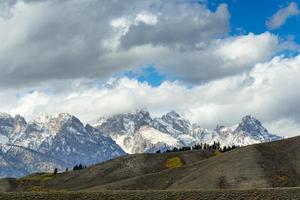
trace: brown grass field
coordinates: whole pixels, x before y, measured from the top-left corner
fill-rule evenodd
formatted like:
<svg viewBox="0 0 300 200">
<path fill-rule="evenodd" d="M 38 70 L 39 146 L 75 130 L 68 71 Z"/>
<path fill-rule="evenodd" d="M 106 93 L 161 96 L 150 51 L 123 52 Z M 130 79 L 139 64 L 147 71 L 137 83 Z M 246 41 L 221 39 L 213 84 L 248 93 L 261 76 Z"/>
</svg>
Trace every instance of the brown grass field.
<svg viewBox="0 0 300 200">
<path fill-rule="evenodd" d="M 52 192 L 48 193 L 34 192 L 5 193 L 0 193 L 0 199 L 3 200 L 102 200 L 107 199 L 112 200 L 116 200 L 125 199 L 123 200 L 131 199 L 152 200 L 156 199 L 167 200 L 194 200 L 198 199 L 207 200 L 213 199 L 222 200 L 243 200 L 252 200 L 256 199 L 271 200 L 285 200 L 287 199 L 292 200 L 296 200 L 300 199 L 300 188 L 280 188 L 276 189 L 264 189 L 242 190 L 201 190 L 179 191 L 121 191 L 113 191 L 91 192 Z"/>
</svg>

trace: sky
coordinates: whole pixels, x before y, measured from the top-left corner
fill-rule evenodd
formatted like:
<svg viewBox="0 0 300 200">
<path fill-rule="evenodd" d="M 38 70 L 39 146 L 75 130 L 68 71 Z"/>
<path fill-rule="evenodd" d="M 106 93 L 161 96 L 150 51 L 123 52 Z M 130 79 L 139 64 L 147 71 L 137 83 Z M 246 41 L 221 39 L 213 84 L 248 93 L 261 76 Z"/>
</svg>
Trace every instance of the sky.
<svg viewBox="0 0 300 200">
<path fill-rule="evenodd" d="M 217 124 L 230 126 L 239 122 L 243 116 L 251 114 L 257 118 L 273 133 L 287 137 L 300 135 L 300 54 L 300 6 L 298 1 L 272 0 L 140 0 L 123 1 L 117 0 L 0 0 L 0 111 L 12 114 L 20 114 L 31 120 L 40 115 L 52 115 L 62 112 L 73 114 L 84 122 L 93 124 L 101 117 L 146 108 L 155 116 L 174 110 L 191 121 L 207 128 L 214 128 Z"/>
</svg>

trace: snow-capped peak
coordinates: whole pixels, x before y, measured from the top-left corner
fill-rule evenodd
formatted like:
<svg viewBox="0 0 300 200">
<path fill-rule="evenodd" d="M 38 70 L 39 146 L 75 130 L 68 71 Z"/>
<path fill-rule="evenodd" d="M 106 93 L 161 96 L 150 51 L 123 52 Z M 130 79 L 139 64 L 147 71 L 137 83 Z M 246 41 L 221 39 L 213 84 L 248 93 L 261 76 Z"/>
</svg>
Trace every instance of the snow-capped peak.
<svg viewBox="0 0 300 200">
<path fill-rule="evenodd" d="M 48 115 L 41 115 L 36 118 L 35 118 L 33 122 L 37 124 L 42 125 L 48 124 L 54 121 L 58 122 L 62 124 L 72 120 L 74 120 L 74 119 L 79 121 L 80 120 L 75 117 L 67 113 L 59 113 L 57 114 L 52 116 Z"/>
<path fill-rule="evenodd" d="M 189 121 L 181 117 L 177 112 L 173 111 L 172 111 L 168 113 L 159 118 L 155 118 L 153 121 L 153 126 L 162 132 L 164 132 L 168 133 L 172 135 L 178 135 L 183 133 L 186 134 L 190 132 L 192 128 L 192 127 Z"/>
<path fill-rule="evenodd" d="M 170 111 L 170 112 L 165 115 L 172 118 L 181 118 L 180 115 L 175 111 L 174 110 Z"/>
<path fill-rule="evenodd" d="M 73 116 L 68 113 L 59 113 L 55 118 L 62 122 L 66 122 L 75 119 L 73 118 L 77 118 Z"/>
<path fill-rule="evenodd" d="M 23 166 L 19 169 L 16 169 L 11 173 L 15 176 L 26 175 L 29 173 L 50 170 L 46 167 L 54 162 L 55 167 L 63 166 L 62 168 L 73 166 L 78 163 L 87 164 L 93 164 L 119 156 L 124 154 L 124 151 L 109 137 L 104 137 L 101 131 L 89 125 L 84 126 L 78 118 L 67 113 L 61 113 L 54 116 L 39 116 L 33 121 L 26 123 L 25 119 L 18 115 L 13 118 L 0 118 L 0 154 L 8 159 L 11 164 L 10 168 L 17 166 Z M 25 156 L 15 156 L 11 151 L 11 145 L 15 146 L 18 150 L 18 154 L 21 153 Z M 1 161 L 0 164 L 0 177 L 9 175 L 3 168 Z M 42 156 L 44 160 L 40 160 L 40 156 Z M 32 156 L 31 158 L 28 153 Z"/>
<path fill-rule="evenodd" d="M 250 122 L 259 123 L 261 122 L 252 115 L 247 115 L 242 118 L 242 122 L 247 123 L 252 123 Z"/>
<path fill-rule="evenodd" d="M 0 118 L 12 118 L 10 114 L 2 112 L 0 112 Z"/>
<path fill-rule="evenodd" d="M 251 115 L 246 115 L 246 116 L 242 118 L 242 120 L 238 125 L 236 129 L 236 131 L 240 131 L 253 132 L 253 131 L 258 132 L 268 132 L 262 125 L 260 121 L 255 118 Z"/>
<path fill-rule="evenodd" d="M 43 124 L 48 123 L 51 119 L 52 117 L 48 115 L 41 115 L 37 117 L 33 120 L 34 123 L 39 124 Z"/>
<path fill-rule="evenodd" d="M 257 143 L 271 141 L 281 139 L 278 136 L 270 134 L 262 125 L 260 121 L 259 121 L 251 115 L 244 116 L 240 123 L 236 125 L 228 127 L 226 126 L 218 126 L 213 130 L 206 129 L 197 124 L 192 124 L 186 119 L 179 115 L 176 111 L 172 111 L 160 117 L 152 119 L 148 111 L 138 110 L 133 112 L 125 114 L 119 114 L 104 120 L 98 128 L 103 132 L 114 139 L 118 144 L 127 150 L 131 148 L 130 153 L 134 149 L 134 153 L 149 152 L 149 146 L 155 146 L 153 140 L 148 140 L 141 134 L 146 130 L 152 130 L 150 133 L 155 137 L 159 135 L 158 132 L 162 134 L 167 134 L 174 139 L 178 140 L 180 144 L 188 146 L 199 143 L 212 143 L 216 141 L 220 142 L 222 145 L 227 146 L 235 145 L 242 146 Z M 162 146 L 167 145 L 165 141 L 162 141 Z"/>
<path fill-rule="evenodd" d="M 100 126 L 107 121 L 107 118 L 105 117 L 100 117 L 98 120 L 93 126 L 96 127 Z"/>
</svg>

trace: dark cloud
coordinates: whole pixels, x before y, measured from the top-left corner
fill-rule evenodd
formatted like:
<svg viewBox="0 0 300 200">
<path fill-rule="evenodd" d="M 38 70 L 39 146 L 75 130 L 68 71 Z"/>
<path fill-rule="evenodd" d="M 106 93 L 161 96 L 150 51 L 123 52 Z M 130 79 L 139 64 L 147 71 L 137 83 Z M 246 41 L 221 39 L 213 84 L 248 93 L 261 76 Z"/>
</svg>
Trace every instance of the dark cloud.
<svg viewBox="0 0 300 200">
<path fill-rule="evenodd" d="M 159 10 L 157 23 L 153 24 L 148 24 L 143 21 L 131 26 L 126 34 L 122 37 L 121 42 L 122 47 L 128 48 L 145 44 L 175 46 L 177 45 L 181 47 L 195 47 L 199 42 L 203 42 L 223 36 L 227 34 L 230 28 L 229 21 L 229 13 L 225 4 L 220 5 L 216 11 L 217 12 L 211 12 L 201 5 L 183 5 L 177 6 L 173 4 L 168 4 L 161 10 Z"/>
<path fill-rule="evenodd" d="M 181 46 L 202 42 L 227 33 L 228 29 L 228 11 L 224 4 L 214 14 L 201 5 L 192 7 L 189 3 L 180 3 L 173 1 L 134 1 L 130 4 L 123 1 L 98 1 L 94 0 L 82 1 L 67 0 L 63 1 L 42 1 L 17 0 L 3 2 L 1 6 L 6 9 L 9 17 L 3 17 L 0 23 L 0 40 L 5 41 L 0 50 L 0 68 L 2 72 L 0 76 L 0 83 L 1 87 L 32 84 L 48 80 L 82 78 L 106 78 L 119 71 L 131 69 L 148 64 L 148 56 L 141 52 L 134 55 L 124 53 L 117 44 L 121 40 L 122 45 L 130 43 L 128 37 L 138 37 L 143 35 L 148 31 L 139 33 L 131 31 L 139 27 L 134 25 L 138 15 L 152 12 L 159 21 L 157 25 L 154 25 L 153 30 L 140 42 L 132 41 L 134 45 L 142 45 L 146 43 L 168 45 L 175 43 Z M 119 19 L 124 20 L 128 23 L 124 29 L 129 28 L 128 34 L 121 34 L 121 27 L 113 27 L 112 22 Z"/>
</svg>

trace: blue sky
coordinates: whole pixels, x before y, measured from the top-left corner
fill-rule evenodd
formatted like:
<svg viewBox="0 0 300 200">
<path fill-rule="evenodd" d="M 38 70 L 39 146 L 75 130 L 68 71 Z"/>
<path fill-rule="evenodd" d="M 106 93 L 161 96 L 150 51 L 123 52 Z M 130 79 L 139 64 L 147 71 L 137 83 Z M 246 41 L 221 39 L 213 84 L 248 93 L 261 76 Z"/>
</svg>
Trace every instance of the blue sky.
<svg viewBox="0 0 300 200">
<path fill-rule="evenodd" d="M 231 21 L 232 33 L 230 34 L 237 34 L 237 29 L 241 28 L 248 33 L 248 32 L 252 32 L 258 34 L 263 32 L 268 31 L 266 24 L 266 20 L 282 7 L 286 7 L 292 1 L 278 0 L 225 0 L 216 0 L 208 2 L 208 7 L 213 10 L 221 3 L 226 3 L 230 12 L 231 16 L 230 23 Z M 289 35 L 293 35 L 296 41 L 300 43 L 300 16 L 289 18 L 283 26 L 278 29 L 272 31 L 273 33 L 278 34 L 282 37 L 286 37 Z"/>
</svg>

